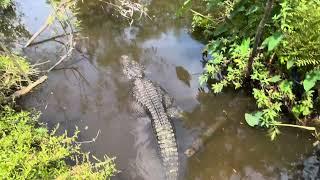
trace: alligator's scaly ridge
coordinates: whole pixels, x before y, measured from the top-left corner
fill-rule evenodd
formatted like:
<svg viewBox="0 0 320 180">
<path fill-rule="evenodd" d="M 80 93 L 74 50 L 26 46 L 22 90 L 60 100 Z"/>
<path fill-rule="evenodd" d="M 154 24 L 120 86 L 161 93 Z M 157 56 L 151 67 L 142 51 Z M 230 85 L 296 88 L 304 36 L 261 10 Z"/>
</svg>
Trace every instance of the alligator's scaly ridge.
<svg viewBox="0 0 320 180">
<path fill-rule="evenodd" d="M 158 91 L 156 86 L 150 81 L 144 78 L 143 77 L 143 68 L 138 64 L 132 61 L 130 61 L 128 56 L 122 56 L 121 58 L 124 69 L 123 71 L 129 78 L 134 80 L 134 86 L 133 91 L 134 96 L 138 103 L 142 105 L 150 113 L 152 120 L 152 125 L 154 129 L 158 142 L 159 149 L 164 168 L 166 172 L 166 178 L 169 180 L 176 180 L 178 177 L 179 164 L 178 155 L 177 145 L 173 127 L 169 119 L 164 107 L 163 102 L 163 95 Z"/>
</svg>

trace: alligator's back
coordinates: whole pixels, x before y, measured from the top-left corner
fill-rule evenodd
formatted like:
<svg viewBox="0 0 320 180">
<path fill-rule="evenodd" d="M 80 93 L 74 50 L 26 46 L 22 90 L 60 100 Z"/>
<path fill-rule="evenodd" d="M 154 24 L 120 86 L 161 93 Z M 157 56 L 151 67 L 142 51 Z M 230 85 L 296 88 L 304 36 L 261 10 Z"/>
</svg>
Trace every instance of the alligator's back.
<svg viewBox="0 0 320 180">
<path fill-rule="evenodd" d="M 164 168 L 166 172 L 166 176 L 168 180 L 174 180 L 178 179 L 179 162 L 178 155 L 177 145 L 173 126 L 169 119 L 164 107 L 162 97 L 163 96 L 154 84 L 150 81 L 144 78 L 143 77 L 143 67 L 137 63 L 130 60 L 128 56 L 122 56 L 121 59 L 123 66 L 123 71 L 128 77 L 134 81 L 134 85 L 133 92 L 135 99 L 150 113 L 152 120 L 152 125 L 154 129 L 158 142 L 159 149 Z"/>
<path fill-rule="evenodd" d="M 142 79 L 136 79 L 134 82 L 135 86 L 134 91 L 134 95 L 138 102 L 142 104 L 148 110 L 152 117 L 152 124 L 158 140 L 159 149 L 167 179 L 174 180 L 178 179 L 178 172 L 179 166 L 177 145 L 173 127 L 171 122 L 170 122 L 166 113 L 163 106 L 162 100 L 162 96 L 159 91 L 157 91 L 156 87 L 150 81 Z"/>
</svg>

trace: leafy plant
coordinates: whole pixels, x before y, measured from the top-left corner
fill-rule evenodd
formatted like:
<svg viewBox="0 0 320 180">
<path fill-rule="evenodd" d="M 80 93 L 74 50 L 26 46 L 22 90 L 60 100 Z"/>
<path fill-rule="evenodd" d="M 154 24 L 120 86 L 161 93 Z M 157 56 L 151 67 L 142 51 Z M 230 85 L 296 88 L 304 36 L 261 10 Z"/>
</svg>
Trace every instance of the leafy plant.
<svg viewBox="0 0 320 180">
<path fill-rule="evenodd" d="M 0 8 L 2 8 L 6 9 L 12 2 L 12 0 L 0 0 Z"/>
<path fill-rule="evenodd" d="M 293 124 L 300 123 L 305 124 L 306 120 L 314 116 L 318 112 L 315 108 L 315 89 L 320 76 L 318 68 L 320 61 L 319 51 L 320 43 L 320 5 L 320 0 L 293 0 L 267 1 L 271 6 L 270 11 L 264 11 L 265 7 L 264 1 L 235 0 L 233 1 L 205 0 L 207 8 L 205 12 L 194 12 L 193 30 L 200 30 L 209 41 L 206 48 L 210 58 L 204 67 L 204 71 L 199 80 L 202 85 L 209 82 L 215 82 L 210 84 L 214 93 L 220 93 L 225 87 L 230 86 L 236 89 L 243 88 L 251 88 L 253 96 L 256 100 L 258 111 L 246 114 L 245 119 L 250 126 L 258 126 L 269 129 L 269 134 L 273 140 L 280 132 L 278 126 L 297 127 L 314 131 L 314 128 Z M 293 125 L 282 123 L 281 119 L 287 113 L 291 114 Z M 257 44 L 257 33 L 264 42 Z M 268 12 L 272 13 L 269 17 L 265 16 Z"/>
<path fill-rule="evenodd" d="M 89 154 L 83 153 L 80 150 L 80 146 L 76 142 L 78 132 L 76 132 L 74 136 L 68 138 L 66 132 L 62 135 L 55 135 L 56 129 L 50 132 L 43 126 L 39 126 L 37 122 L 39 115 L 38 113 L 23 112 L 17 112 L 6 106 L 0 113 L 0 176 L 5 179 L 82 179 L 109 179 L 116 171 L 113 159 L 106 157 L 104 161 L 99 161 L 94 164 L 89 161 Z M 75 166 L 68 165 L 65 160 L 70 158 L 77 162 Z"/>
<path fill-rule="evenodd" d="M 23 58 L 19 56 L 13 55 L 6 55 L 2 54 L 4 55 L 0 55 L 0 103 L 2 102 L 1 100 L 10 95 L 16 90 L 19 90 L 23 85 L 28 84 L 28 81 L 30 77 L 35 75 L 37 74 L 37 70 L 32 68 L 30 64 Z"/>
</svg>

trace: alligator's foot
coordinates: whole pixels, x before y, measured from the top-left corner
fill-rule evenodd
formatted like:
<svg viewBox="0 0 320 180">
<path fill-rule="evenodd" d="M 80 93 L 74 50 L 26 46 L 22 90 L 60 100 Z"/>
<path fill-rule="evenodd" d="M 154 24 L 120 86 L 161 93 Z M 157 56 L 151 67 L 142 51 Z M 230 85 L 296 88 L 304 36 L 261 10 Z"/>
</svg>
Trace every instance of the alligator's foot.
<svg viewBox="0 0 320 180">
<path fill-rule="evenodd" d="M 130 110 L 133 111 L 134 114 L 139 117 L 145 117 L 146 115 L 144 107 L 137 102 L 132 102 L 130 105 Z"/>
<path fill-rule="evenodd" d="M 157 85 L 158 88 L 157 89 L 158 93 L 162 96 L 162 101 L 167 114 L 170 118 L 179 119 L 183 118 L 183 110 L 181 108 L 177 107 L 175 103 L 173 98 L 169 96 L 167 92 L 162 88 L 160 87 L 162 86 Z"/>
<path fill-rule="evenodd" d="M 172 107 L 167 109 L 167 114 L 170 118 L 179 119 L 183 118 L 183 110 L 179 109 L 181 108 L 176 107 Z"/>
</svg>

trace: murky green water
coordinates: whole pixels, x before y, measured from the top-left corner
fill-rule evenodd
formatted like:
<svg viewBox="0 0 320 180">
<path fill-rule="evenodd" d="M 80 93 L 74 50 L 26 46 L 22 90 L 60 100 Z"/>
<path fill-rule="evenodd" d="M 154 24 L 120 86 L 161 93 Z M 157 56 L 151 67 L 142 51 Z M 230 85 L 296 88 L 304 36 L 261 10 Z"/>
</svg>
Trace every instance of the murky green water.
<svg viewBox="0 0 320 180">
<path fill-rule="evenodd" d="M 200 62 L 203 44 L 193 39 L 188 31 L 190 22 L 184 18 L 175 18 L 175 13 L 179 6 L 177 2 L 163 0 L 149 2 L 149 7 L 152 20 L 145 20 L 136 22 L 130 27 L 128 22 L 121 22 L 103 9 L 92 2 L 87 6 L 82 6 L 78 17 L 82 22 L 82 34 L 85 38 L 80 40 L 77 47 L 86 53 L 86 58 L 77 54 L 57 70 L 50 73 L 48 82 L 38 91 L 25 98 L 23 102 L 26 107 L 34 107 L 42 111 L 42 120 L 52 127 L 59 122 L 62 132 L 65 128 L 71 133 L 75 130 L 75 126 L 79 127 L 81 141 L 90 140 L 100 131 L 97 141 L 89 144 L 84 144 L 84 149 L 91 151 L 96 157 L 101 157 L 105 154 L 117 157 L 116 162 L 121 172 L 115 179 L 162 179 L 164 174 L 160 170 L 160 161 L 157 154 L 157 149 L 149 120 L 135 119 L 130 110 L 130 84 L 123 75 L 118 60 L 121 55 L 128 54 L 132 56 L 146 67 L 146 76 L 155 82 L 159 83 L 176 101 L 179 106 L 187 112 L 185 121 L 175 122 L 182 167 L 181 174 L 182 179 L 289 179 L 296 169 L 296 163 L 303 159 L 304 155 L 310 152 L 312 142 L 308 133 L 292 129 L 283 129 L 283 134 L 272 143 L 263 131 L 250 128 L 246 125 L 243 117 L 246 111 L 254 109 L 253 101 L 241 92 L 237 93 L 227 92 L 216 96 L 198 91 L 198 73 L 202 71 L 202 66 Z M 18 0 L 18 10 L 24 14 L 22 19 L 28 30 L 33 33 L 39 28 L 49 13 L 50 9 L 44 0 Z M 209 126 L 226 115 L 222 112 L 227 112 L 227 122 L 215 134 L 201 151 L 190 159 L 183 158 L 183 152 L 197 135 L 202 127 Z M 24 53 L 35 62 L 56 59 L 60 56 L 56 52 L 60 45 L 52 42 L 26 49 Z M 49 36 L 50 32 L 43 35 Z"/>
</svg>

